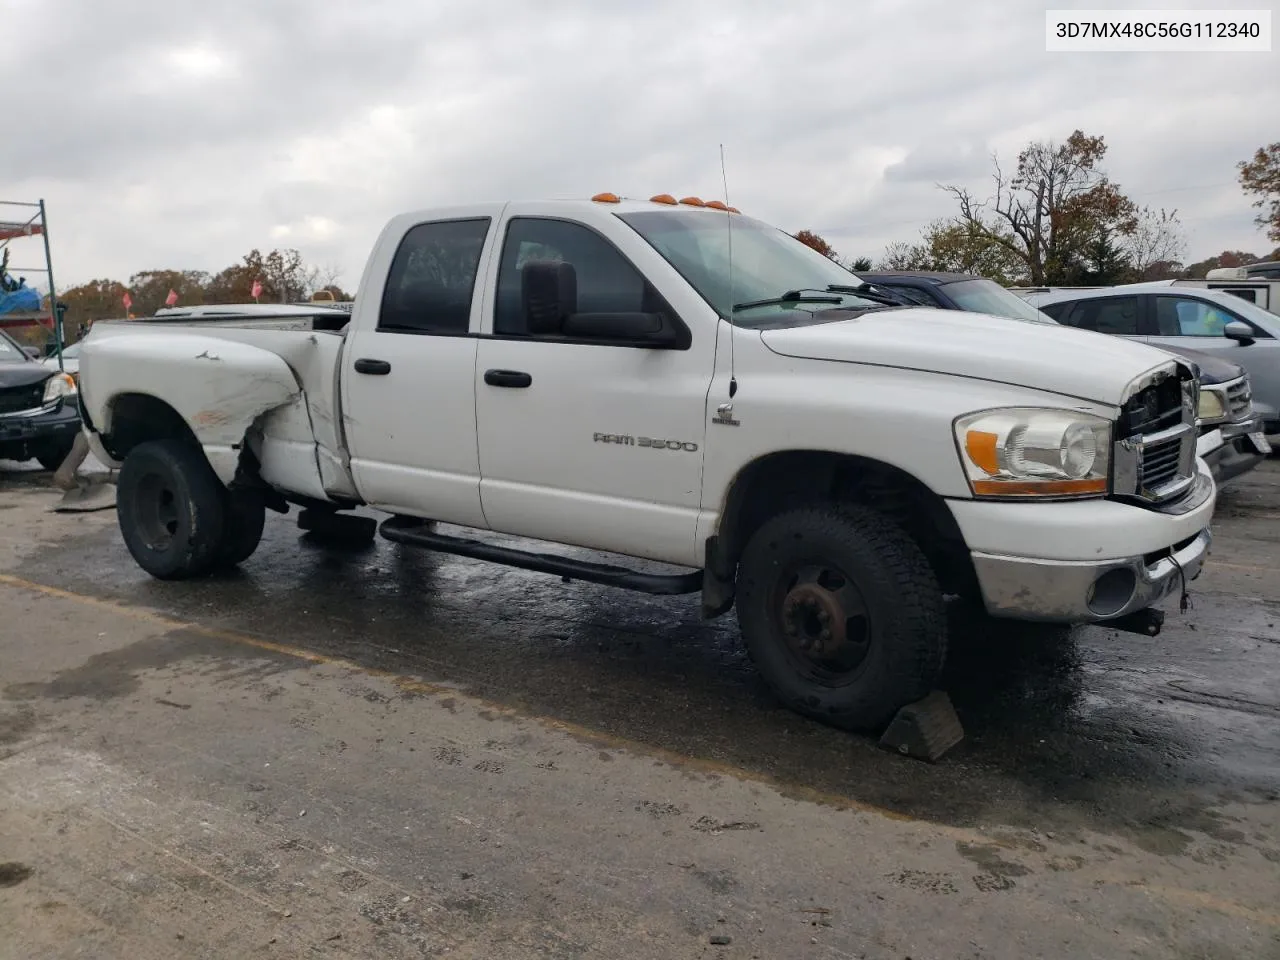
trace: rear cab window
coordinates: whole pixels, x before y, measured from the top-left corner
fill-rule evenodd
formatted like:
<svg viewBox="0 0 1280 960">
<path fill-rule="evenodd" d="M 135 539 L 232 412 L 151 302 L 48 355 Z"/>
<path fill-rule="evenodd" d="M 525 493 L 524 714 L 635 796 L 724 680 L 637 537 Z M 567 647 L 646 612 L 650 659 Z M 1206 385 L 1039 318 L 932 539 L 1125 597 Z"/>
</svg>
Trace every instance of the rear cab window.
<svg viewBox="0 0 1280 960">
<path fill-rule="evenodd" d="M 466 335 L 469 331 L 471 310 L 482 253 L 492 220 L 487 217 L 421 223 L 409 229 L 403 237 L 393 260 L 380 306 L 377 329 L 381 332 L 445 335 Z"/>
</svg>

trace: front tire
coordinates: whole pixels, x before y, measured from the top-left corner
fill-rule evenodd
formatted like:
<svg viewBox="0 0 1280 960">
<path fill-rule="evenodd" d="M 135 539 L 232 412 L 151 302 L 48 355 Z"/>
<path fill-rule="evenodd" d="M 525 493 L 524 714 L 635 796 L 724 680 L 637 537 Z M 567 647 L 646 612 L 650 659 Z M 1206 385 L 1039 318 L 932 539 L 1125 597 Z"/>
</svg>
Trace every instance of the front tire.
<svg viewBox="0 0 1280 960">
<path fill-rule="evenodd" d="M 168 439 L 140 444 L 127 454 L 117 481 L 117 512 L 120 529 L 127 548 L 141 568 L 156 578 L 168 580 L 186 579 L 207 573 L 217 560 L 223 539 L 225 490 L 198 446 L 188 441 Z"/>
<path fill-rule="evenodd" d="M 841 728 L 871 730 L 884 726 L 898 709 L 929 694 L 942 669 L 948 645 L 944 603 L 934 572 L 917 544 L 884 514 L 860 505 L 831 505 L 792 510 L 769 519 L 751 537 L 740 560 L 736 604 L 745 645 L 764 678 L 783 702 L 798 712 Z"/>
</svg>

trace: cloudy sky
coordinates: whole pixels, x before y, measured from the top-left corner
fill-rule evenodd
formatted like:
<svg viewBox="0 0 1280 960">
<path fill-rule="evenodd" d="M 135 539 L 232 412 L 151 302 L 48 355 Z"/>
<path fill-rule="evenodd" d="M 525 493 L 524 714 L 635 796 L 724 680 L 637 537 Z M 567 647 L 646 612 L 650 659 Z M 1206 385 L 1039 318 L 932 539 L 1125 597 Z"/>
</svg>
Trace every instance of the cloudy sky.
<svg viewBox="0 0 1280 960">
<path fill-rule="evenodd" d="M 478 199 L 585 196 L 604 189 L 642 198 L 658 192 L 720 196 L 719 144 L 725 144 L 731 202 L 788 230 L 817 230 L 845 257 L 880 255 L 887 241 L 915 238 L 922 224 L 951 211 L 938 181 L 985 187 L 993 150 L 1009 160 L 1029 139 L 1066 137 L 1076 127 L 1108 139 L 1107 170 L 1137 201 L 1180 210 L 1193 260 L 1230 248 L 1268 249 L 1235 178 L 1235 163 L 1279 136 L 1280 53 L 1077 54 L 1045 52 L 1044 7 L 1021 0 L 643 0 L 473 0 L 468 3 L 421 0 L 0 0 L 7 47 L 0 63 L 7 129 L 0 143 L 0 199 L 47 199 L 59 286 L 153 268 L 220 269 L 253 247 L 293 246 L 314 263 L 336 267 L 348 289 L 357 284 L 365 253 L 384 220 L 396 211 Z"/>
</svg>

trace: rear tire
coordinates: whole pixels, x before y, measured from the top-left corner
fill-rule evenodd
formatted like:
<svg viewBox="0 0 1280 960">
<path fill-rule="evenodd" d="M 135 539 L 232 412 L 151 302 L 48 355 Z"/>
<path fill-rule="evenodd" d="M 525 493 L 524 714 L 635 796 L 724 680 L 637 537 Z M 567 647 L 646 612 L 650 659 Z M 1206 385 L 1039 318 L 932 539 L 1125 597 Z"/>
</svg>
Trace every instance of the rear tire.
<svg viewBox="0 0 1280 960">
<path fill-rule="evenodd" d="M 127 454 L 117 481 L 117 512 L 119 525 L 127 548 L 141 568 L 156 578 L 168 580 L 186 579 L 207 573 L 217 560 L 223 540 L 225 490 L 199 447 L 189 441 L 168 439 L 140 444 Z"/>
<path fill-rule="evenodd" d="M 928 695 L 942 670 L 948 644 L 944 602 L 934 573 L 918 545 L 883 513 L 857 505 L 831 505 L 792 510 L 769 519 L 749 540 L 739 564 L 736 605 L 745 645 L 764 678 L 783 702 L 798 712 L 838 727 L 864 730 L 881 728 L 899 708 Z"/>
<path fill-rule="evenodd" d="M 266 506 L 261 492 L 250 489 L 229 490 L 224 497 L 224 515 L 223 534 L 215 566 L 219 568 L 232 568 L 248 559 L 256 550 L 260 543 L 264 529 Z"/>
</svg>

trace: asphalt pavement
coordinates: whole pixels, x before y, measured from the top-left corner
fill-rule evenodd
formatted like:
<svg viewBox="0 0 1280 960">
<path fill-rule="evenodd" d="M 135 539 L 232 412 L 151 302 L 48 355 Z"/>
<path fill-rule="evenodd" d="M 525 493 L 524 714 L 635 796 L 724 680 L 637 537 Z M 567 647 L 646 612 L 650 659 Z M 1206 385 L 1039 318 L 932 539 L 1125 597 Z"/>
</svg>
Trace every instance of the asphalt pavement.
<svg viewBox="0 0 1280 960">
<path fill-rule="evenodd" d="M 1033 958 L 1038 957 L 1280 958 L 1280 568 L 1280 462 L 1272 461 L 1220 493 L 1210 565 L 1156 639 L 1091 627 L 1067 631 L 1003 625 L 957 612 L 946 686 L 965 726 L 966 740 L 934 766 L 796 716 L 773 701 L 742 651 L 733 617 L 702 623 L 695 598 L 648 598 L 377 542 L 357 549 L 333 549 L 273 515 L 261 549 L 235 574 L 186 583 L 158 583 L 137 570 L 120 541 L 113 512 L 56 515 L 47 475 L 0 463 L 0 957 L 348 956 Z"/>
</svg>

